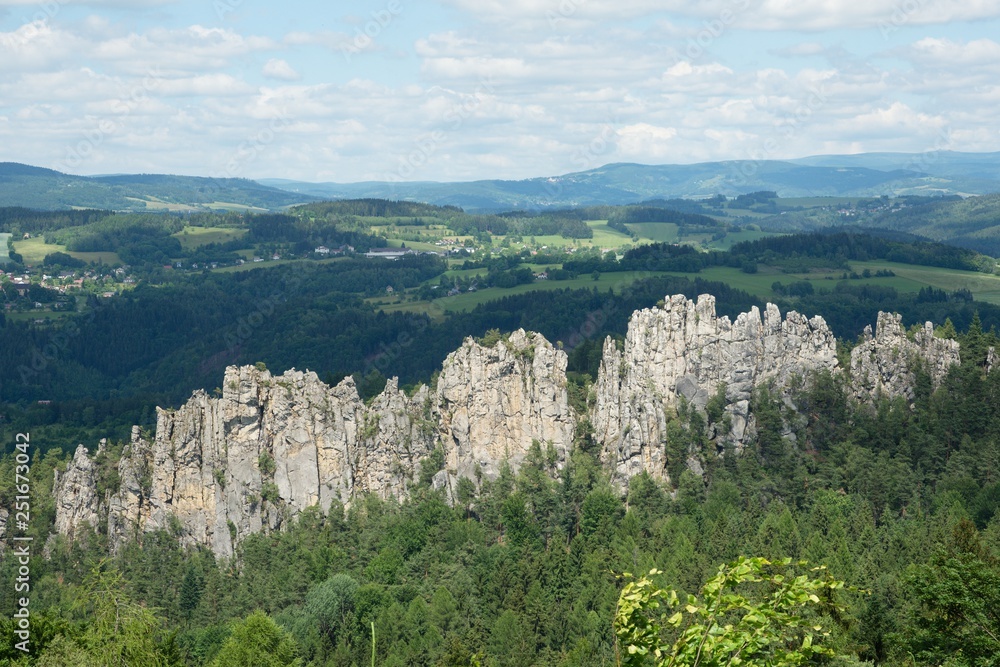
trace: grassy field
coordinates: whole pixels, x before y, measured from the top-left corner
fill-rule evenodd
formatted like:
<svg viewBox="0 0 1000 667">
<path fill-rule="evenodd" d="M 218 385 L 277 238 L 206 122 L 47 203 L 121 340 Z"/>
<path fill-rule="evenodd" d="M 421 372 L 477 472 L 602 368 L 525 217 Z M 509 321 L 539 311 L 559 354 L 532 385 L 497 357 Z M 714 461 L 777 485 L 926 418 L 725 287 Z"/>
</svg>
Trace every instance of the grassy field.
<svg viewBox="0 0 1000 667">
<path fill-rule="evenodd" d="M 214 211 L 241 211 L 262 213 L 266 213 L 268 209 L 235 203 L 225 202 L 213 202 L 206 205 L 206 207 Z"/>
<path fill-rule="evenodd" d="M 563 281 L 539 281 L 510 288 L 487 288 L 438 299 L 431 302 L 402 302 L 379 297 L 368 301 L 384 303 L 379 309 L 388 312 L 396 311 L 426 313 L 434 317 L 449 312 L 467 311 L 481 304 L 508 296 L 539 290 L 597 288 L 602 291 L 619 291 L 637 280 L 665 274 L 661 272 L 634 271 L 636 272 L 607 273 L 601 274 L 597 282 L 590 276 Z"/>
<path fill-rule="evenodd" d="M 753 241 L 779 235 L 774 233 L 748 230 L 743 229 L 737 232 L 730 232 L 723 239 L 709 243 L 708 247 L 713 250 L 727 250 L 737 243 L 745 241 Z"/>
<path fill-rule="evenodd" d="M 67 251 L 65 245 L 47 244 L 42 236 L 14 242 L 15 251 L 22 255 L 25 263 L 30 265 L 41 264 L 46 255 L 56 252 L 64 252 L 75 258 L 88 262 L 102 262 L 108 264 L 120 263 L 120 258 L 114 252 L 73 252 Z"/>
<path fill-rule="evenodd" d="M 918 266 L 888 262 L 874 261 L 870 262 L 852 262 L 851 265 L 854 270 L 859 272 L 867 268 L 873 271 L 883 268 L 891 269 L 898 278 L 889 280 L 899 280 L 900 284 L 896 287 L 901 291 L 916 291 L 925 286 L 930 286 L 948 291 L 954 291 L 960 289 L 968 289 L 976 300 L 1000 305 L 1000 276 L 983 273 L 931 267 Z"/>
<path fill-rule="evenodd" d="M 151 196 L 147 198 L 143 198 L 125 197 L 129 200 L 143 203 L 146 209 L 152 211 L 183 212 L 188 212 L 198 210 L 190 205 L 173 203 L 163 201 L 155 197 Z"/>
<path fill-rule="evenodd" d="M 1000 276 L 967 271 L 909 265 L 883 261 L 851 262 L 851 269 L 860 274 L 867 268 L 873 273 L 887 268 L 897 275 L 889 277 L 877 277 L 849 280 L 849 284 L 870 284 L 894 288 L 901 293 L 914 293 L 927 286 L 951 292 L 960 289 L 968 289 L 976 300 L 1000 305 Z M 747 274 L 735 268 L 725 267 L 711 267 L 697 274 L 685 274 L 677 273 L 672 275 L 697 276 L 707 280 L 720 281 L 764 299 L 776 298 L 770 286 L 777 281 L 786 285 L 801 280 L 810 280 L 817 291 L 824 289 L 831 290 L 841 279 L 843 271 L 839 270 L 801 274 L 786 274 L 769 267 L 761 266 L 756 274 Z"/>
<path fill-rule="evenodd" d="M 654 222 L 648 222 L 644 223 L 631 223 L 626 226 L 642 238 L 657 242 L 674 243 L 678 241 L 678 225 L 674 223 Z"/>
<path fill-rule="evenodd" d="M 183 249 L 188 250 L 212 243 L 223 243 L 243 236 L 248 231 L 245 229 L 213 227 L 201 227 L 189 226 L 172 235 L 179 240 Z"/>
<path fill-rule="evenodd" d="M 747 274 L 736 268 L 724 267 L 711 267 L 697 274 L 685 273 L 637 272 L 603 273 L 596 282 L 590 275 L 566 281 L 538 281 L 508 289 L 487 288 L 425 302 L 403 301 L 399 298 L 380 297 L 368 300 L 387 312 L 407 312 L 424 313 L 436 318 L 444 317 L 448 312 L 467 311 L 481 304 L 507 296 L 538 290 L 593 288 L 619 290 L 637 280 L 658 275 L 673 275 L 722 282 L 747 292 L 763 300 L 774 300 L 777 296 L 772 289 L 773 283 L 780 282 L 786 285 L 801 280 L 812 281 L 815 290 L 831 290 L 842 280 L 843 270 L 818 271 L 804 274 L 786 274 L 772 267 L 761 266 L 756 274 Z M 1000 277 L 981 273 L 908 265 L 882 261 L 851 262 L 851 269 L 859 274 L 869 268 L 873 273 L 881 269 L 893 270 L 896 276 L 864 278 L 846 281 L 852 285 L 868 284 L 895 288 L 902 293 L 912 293 L 929 286 L 948 291 L 968 288 L 977 300 L 1000 305 Z M 485 269 L 451 270 L 445 276 L 469 278 L 485 274 Z M 528 265 L 535 270 L 540 270 L 542 266 Z"/>
</svg>

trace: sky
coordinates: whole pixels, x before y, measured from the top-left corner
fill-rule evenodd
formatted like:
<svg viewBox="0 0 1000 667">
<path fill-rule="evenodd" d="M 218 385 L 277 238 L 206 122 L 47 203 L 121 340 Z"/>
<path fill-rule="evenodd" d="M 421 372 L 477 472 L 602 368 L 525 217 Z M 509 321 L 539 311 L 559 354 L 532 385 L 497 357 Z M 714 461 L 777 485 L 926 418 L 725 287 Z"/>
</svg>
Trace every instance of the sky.
<svg viewBox="0 0 1000 667">
<path fill-rule="evenodd" d="M 610 163 L 678 164 L 733 159 L 761 160 L 863 152 L 1000 151 L 1000 0 L 441 0 L 283 0 L 0 0 L 0 161 L 22 162 L 74 174 L 165 173 L 215 177 L 278 178 L 322 182 L 518 179 L 588 170 Z"/>
</svg>

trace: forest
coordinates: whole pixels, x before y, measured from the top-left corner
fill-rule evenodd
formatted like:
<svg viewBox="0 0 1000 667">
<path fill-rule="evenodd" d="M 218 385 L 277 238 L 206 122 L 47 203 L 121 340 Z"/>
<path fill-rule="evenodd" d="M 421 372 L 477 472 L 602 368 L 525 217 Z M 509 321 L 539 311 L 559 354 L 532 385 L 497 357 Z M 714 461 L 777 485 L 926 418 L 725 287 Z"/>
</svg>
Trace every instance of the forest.
<svg viewBox="0 0 1000 667">
<path fill-rule="evenodd" d="M 104 492 L 118 488 L 117 459 L 133 425 L 152 431 L 156 406 L 177 407 L 196 389 L 217 390 L 226 365 L 262 363 L 271 369 L 310 368 L 331 385 L 352 374 L 364 399 L 374 397 L 394 374 L 405 389 L 432 381 L 441 361 L 467 337 L 522 328 L 538 331 L 567 350 L 570 400 L 586 406 L 606 336 L 622 337 L 633 310 L 651 307 L 669 294 L 714 294 L 719 315 L 733 316 L 763 302 L 758 296 L 696 275 L 709 266 L 842 270 L 848 261 L 870 259 L 984 270 L 984 256 L 900 235 L 812 234 L 739 243 L 730 252 L 704 253 L 685 246 L 653 244 L 614 255 L 476 257 L 464 269 L 485 269 L 483 280 L 532 272 L 527 263 L 560 259 L 567 274 L 640 272 L 639 277 L 610 289 L 578 288 L 514 293 L 460 312 L 433 307 L 384 313 L 372 300 L 389 286 L 412 291 L 448 284 L 448 260 L 432 255 L 412 255 L 393 262 L 346 258 L 232 273 L 180 273 L 156 285 L 142 283 L 108 301 L 90 297 L 83 311 L 44 326 L 0 316 L 0 508 L 15 506 L 18 433 L 31 433 L 32 647 L 28 657 L 15 650 L 15 589 L 0 586 L 0 665 L 415 665 L 542 666 L 623 664 L 614 618 L 629 577 L 656 569 L 655 585 L 694 595 L 725 564 L 746 556 L 807 561 L 845 584 L 822 609 L 803 611 L 803 619 L 829 629 L 830 656 L 814 655 L 808 664 L 993 666 L 1000 651 L 1000 410 L 1000 374 L 987 372 L 988 349 L 997 345 L 1000 307 L 973 300 L 969 291 L 927 288 L 911 293 L 866 283 L 780 280 L 778 306 L 827 319 L 843 358 L 880 310 L 901 313 L 906 326 L 932 321 L 962 344 L 962 361 L 936 390 L 919 368 L 912 398 L 861 405 L 851 399 L 841 377 L 822 373 L 805 379 L 786 400 L 763 386 L 753 397 L 759 433 L 743 452 L 716 453 L 706 431 L 706 414 L 682 405 L 669 425 L 669 485 L 641 474 L 623 491 L 612 486 L 585 421 L 570 456 L 561 462 L 540 442 L 524 467 L 463 488 L 453 504 L 430 484 L 442 461 L 432 456 L 417 474 L 415 493 L 400 503 L 371 496 L 308 511 L 287 531 L 245 539 L 233 560 L 218 560 L 207 550 L 181 548 L 172 532 L 151 533 L 110 555 L 105 526 L 69 541 L 51 537 L 55 513 L 52 484 L 77 445 L 109 440 L 95 471 Z M 312 206 L 312 215 L 275 215 L 248 227 L 254 243 L 385 242 L 329 220 L 381 212 L 420 218 L 424 208 L 390 209 L 375 200 Z M 65 212 L 76 241 L 142 246 L 142 217 Z M 0 560 L 0 581 L 15 581 L 18 566 L 8 532 Z M 51 232 L 32 212 L 6 210 L 11 226 L 34 224 L 37 234 Z M 710 463 L 699 475 L 685 467 L 688 452 L 701 452 Z M 475 218 L 485 221 L 560 220 L 561 215 Z M 664 642 L 675 637 L 663 623 Z"/>
<path fill-rule="evenodd" d="M 620 657 L 613 622 L 626 572 L 660 571 L 655 581 L 691 594 L 723 564 L 744 555 L 800 559 L 825 567 L 847 586 L 835 593 L 840 609 L 806 617 L 831 631 L 824 643 L 835 655 L 814 657 L 815 665 L 992 665 L 1000 649 L 1000 517 L 1000 460 L 998 456 L 1000 375 L 983 372 L 987 348 L 996 341 L 976 320 L 960 337 L 964 359 L 935 391 L 924 374 L 912 398 L 857 405 L 836 376 L 821 373 L 808 379 L 786 402 L 763 386 L 752 398 L 761 429 L 743 452 L 711 457 L 702 477 L 684 469 L 668 487 L 644 474 L 633 478 L 624 496 L 611 486 L 584 427 L 571 454 L 562 464 L 539 442 L 517 473 L 505 467 L 497 479 L 467 486 L 454 506 L 429 484 L 436 465 L 432 458 L 420 471 L 416 491 L 403 503 L 368 497 L 307 512 L 286 532 L 248 537 L 234 560 L 219 562 L 206 550 L 182 549 L 169 531 L 149 534 L 110 558 L 104 530 L 49 542 L 50 559 L 33 559 L 33 654 L 27 659 L 10 648 L 0 655 L 3 664 L 102 665 L 116 660 L 145 665 L 369 665 L 373 649 L 376 665 L 616 665 Z M 44 544 L 55 509 L 46 490 L 63 457 L 58 449 L 36 448 L 31 462 L 37 493 L 32 535 Z M 681 407 L 671 424 L 670 448 L 711 452 L 702 413 Z M 4 620 L 0 632 L 13 639 L 13 602 L 10 588 L 0 591 Z M 0 465 L 0 499 L 10 499 L 13 462 L 9 456 Z M 104 483 L 113 487 L 115 446 L 98 463 Z M 3 581 L 14 581 L 16 560 L 2 560 Z M 796 441 L 782 437 L 783 422 L 796 421 Z"/>
</svg>

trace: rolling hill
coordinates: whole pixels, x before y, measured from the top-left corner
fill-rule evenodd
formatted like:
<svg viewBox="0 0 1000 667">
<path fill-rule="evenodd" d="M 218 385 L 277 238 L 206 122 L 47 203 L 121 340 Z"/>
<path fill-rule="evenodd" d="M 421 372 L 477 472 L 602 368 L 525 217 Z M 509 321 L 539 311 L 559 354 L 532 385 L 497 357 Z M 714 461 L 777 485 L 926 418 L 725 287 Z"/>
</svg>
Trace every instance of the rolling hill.
<svg viewBox="0 0 1000 667">
<path fill-rule="evenodd" d="M 775 191 L 782 197 L 916 195 L 983 194 L 1000 191 L 1000 153 L 970 153 L 942 152 L 925 154 L 866 154 L 842 156 L 821 156 L 785 161 L 733 161 L 678 165 L 610 164 L 591 170 L 556 176 L 516 180 L 484 180 L 458 183 L 414 182 L 309 183 L 265 178 L 260 183 L 302 194 L 330 198 L 384 198 L 417 200 L 440 205 L 454 205 L 470 210 L 533 209 L 601 204 L 626 204 L 652 198 L 700 198 L 720 194 L 732 196 L 762 190 Z"/>
<path fill-rule="evenodd" d="M 36 209 L 53 210 L 77 208 L 142 211 L 158 210 L 189 211 L 215 209 L 244 209 L 273 210 L 311 201 L 316 198 L 270 187 L 247 179 L 225 179 L 164 175 L 121 175 L 90 177 L 75 176 L 48 169 L 8 162 L 0 164 L 0 207 L 19 206 Z"/>
<path fill-rule="evenodd" d="M 839 156 L 816 156 L 793 160 L 732 161 L 679 165 L 651 165 L 615 163 L 580 172 L 519 180 L 484 180 L 464 182 L 401 182 L 311 183 L 281 179 L 219 179 L 152 174 L 81 177 L 15 163 L 0 163 L 0 206 L 22 206 L 45 209 L 85 207 L 121 210 L 282 209 L 291 205 L 323 199 L 381 198 L 457 206 L 469 211 L 531 210 L 605 204 L 627 204 L 655 198 L 703 198 L 721 194 L 729 197 L 762 190 L 777 192 L 780 197 L 870 197 L 884 195 L 976 195 L 1000 192 L 1000 153 L 962 153 L 944 151 L 921 154 L 879 153 Z"/>
</svg>

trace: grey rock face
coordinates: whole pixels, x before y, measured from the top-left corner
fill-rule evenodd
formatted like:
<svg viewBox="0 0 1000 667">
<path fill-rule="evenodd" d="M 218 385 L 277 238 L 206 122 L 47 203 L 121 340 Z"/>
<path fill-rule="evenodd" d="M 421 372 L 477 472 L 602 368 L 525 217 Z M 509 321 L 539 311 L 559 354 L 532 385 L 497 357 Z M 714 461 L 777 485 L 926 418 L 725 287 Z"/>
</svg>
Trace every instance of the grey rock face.
<svg viewBox="0 0 1000 667">
<path fill-rule="evenodd" d="M 657 478 L 666 476 L 664 452 L 667 420 L 674 414 L 680 396 L 697 409 L 703 409 L 711 396 L 724 386 L 731 431 L 720 436 L 740 446 L 744 442 L 751 424 L 747 403 L 755 386 L 770 380 L 784 387 L 791 377 L 816 370 L 836 368 L 836 342 L 822 317 L 807 318 L 791 311 L 783 320 L 776 306 L 768 304 L 763 317 L 757 308 L 739 315 L 734 322 L 716 316 L 714 296 L 701 295 L 695 303 L 678 294 L 666 300 L 663 308 L 639 310 L 632 316 L 622 351 L 608 338 L 597 382 L 596 403 L 592 418 L 597 438 L 603 445 L 605 459 L 622 482 L 645 469 Z"/>
<path fill-rule="evenodd" d="M 430 476 L 432 486 L 455 497 L 457 479 L 495 478 L 505 460 L 516 470 L 535 441 L 553 445 L 561 462 L 571 448 L 579 415 L 570 408 L 566 386 L 566 355 L 538 334 L 517 331 L 488 348 L 470 338 L 446 359 L 434 390 L 422 385 L 409 397 L 394 379 L 366 406 L 350 377 L 330 388 L 313 373 L 291 370 L 278 377 L 253 367 L 227 368 L 220 398 L 198 391 L 179 410 L 158 410 L 155 437 L 144 437 L 136 426 L 119 464 L 120 488 L 106 498 L 98 498 L 95 466 L 85 447 L 78 448 L 69 468 L 56 482 L 56 531 L 71 536 L 83 525 L 106 521 L 113 550 L 146 532 L 162 528 L 177 533 L 184 544 L 208 546 L 219 556 L 231 556 L 246 535 L 279 530 L 311 505 L 326 511 L 335 500 L 347 504 L 360 494 L 374 493 L 386 498 L 405 498 L 429 455 L 440 447 L 445 466 Z M 749 402 L 754 388 L 771 381 L 781 393 L 797 378 L 822 370 L 839 373 L 835 339 L 823 319 L 789 312 L 783 319 L 774 305 L 739 315 L 735 321 L 716 316 L 714 297 L 702 294 L 695 303 L 680 295 L 668 298 L 663 307 L 634 312 L 622 350 L 610 339 L 606 340 L 589 418 L 618 486 L 642 471 L 667 480 L 666 433 L 681 400 L 702 414 L 722 386 L 725 394 L 707 434 L 719 446 L 731 444 L 738 450 L 755 437 L 756 426 Z M 853 352 L 851 385 L 858 400 L 868 401 L 878 394 L 907 395 L 913 384 L 912 364 L 924 363 L 936 384 L 958 360 L 958 343 L 934 338 L 929 323 L 909 341 L 898 316 L 881 313 L 876 328 Z M 703 473 L 703 453 L 687 452 L 677 463 L 697 474 Z M 790 419 L 782 435 L 794 444 L 796 419 Z M 785 407 L 795 410 L 786 392 Z"/>
<path fill-rule="evenodd" d="M 97 493 L 96 470 L 95 464 L 88 454 L 88 450 L 82 445 L 78 445 L 73 458 L 65 473 L 60 476 L 57 471 L 53 488 L 56 492 L 56 515 L 55 528 L 56 532 L 72 538 L 78 527 L 87 524 L 96 529 L 101 525 L 102 503 Z"/>
<path fill-rule="evenodd" d="M 879 312 L 874 336 L 870 326 L 866 327 L 862 341 L 851 352 L 851 384 L 855 397 L 862 401 L 871 401 L 879 395 L 890 397 L 903 396 L 908 399 L 912 398 L 915 379 L 913 369 L 915 363 L 921 363 L 930 375 L 933 386 L 939 386 L 951 366 L 960 363 L 959 343 L 954 340 L 935 338 L 933 324 L 928 322 L 916 332 L 911 341 L 902 326 L 901 315 Z"/>
<path fill-rule="evenodd" d="M 565 385 L 566 356 L 540 336 L 519 331 L 490 349 L 469 340 L 445 362 L 436 392 L 422 385 L 411 397 L 399 390 L 396 378 L 389 380 L 383 392 L 367 405 L 361 400 L 351 377 L 330 388 L 313 373 L 291 370 L 278 377 L 252 367 L 228 367 L 219 399 L 198 390 L 178 411 L 158 409 L 155 438 L 145 439 L 136 427 L 119 464 L 120 487 L 103 508 L 97 497 L 93 462 L 81 447 L 57 488 L 57 532 L 71 536 L 79 525 L 106 520 L 113 550 L 145 532 L 161 529 L 177 532 L 183 545 L 207 545 L 219 556 L 231 556 L 238 542 L 251 533 L 276 531 L 313 504 L 325 511 L 335 499 L 346 504 L 363 492 L 398 498 L 407 495 L 422 462 L 437 445 L 445 450 L 448 469 L 435 476 L 435 486 L 448 486 L 458 474 L 473 477 L 477 465 L 482 476 L 495 476 L 505 457 L 516 467 L 534 440 L 552 441 L 563 454 L 571 444 L 575 420 L 569 408 Z"/>
<path fill-rule="evenodd" d="M 534 441 L 553 443 L 562 460 L 572 443 L 576 419 L 569 406 L 566 385 L 566 354 L 556 349 L 541 335 L 518 330 L 493 347 L 483 347 L 470 338 L 445 360 L 437 385 L 437 404 L 440 417 L 439 432 L 451 476 L 474 479 L 480 474 L 488 478 L 496 477 L 502 462 L 507 459 L 516 470 Z"/>
<path fill-rule="evenodd" d="M 119 464 L 120 490 L 109 499 L 106 519 L 113 549 L 141 533 L 159 529 L 178 531 L 183 544 L 209 546 L 218 556 L 232 555 L 236 543 L 250 533 L 278 530 L 310 505 L 328 508 L 333 500 L 348 501 L 358 492 L 375 492 L 385 497 L 406 495 L 417 462 L 431 450 L 433 430 L 424 425 L 423 414 L 430 399 L 426 386 L 410 398 L 400 391 L 394 378 L 370 406 L 364 406 L 350 377 L 333 388 L 322 383 L 314 373 L 291 370 L 277 377 L 253 367 L 227 368 L 222 397 L 214 398 L 199 390 L 178 411 L 158 410 L 155 439 L 145 440 L 136 428 Z M 61 485 L 57 530 L 68 535 L 83 520 L 95 521 L 94 512 L 75 509 L 87 496 L 91 463 L 85 452 L 78 453 L 65 478 L 80 481 Z"/>
</svg>

